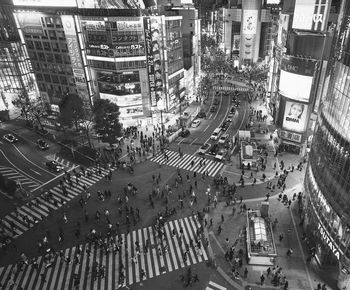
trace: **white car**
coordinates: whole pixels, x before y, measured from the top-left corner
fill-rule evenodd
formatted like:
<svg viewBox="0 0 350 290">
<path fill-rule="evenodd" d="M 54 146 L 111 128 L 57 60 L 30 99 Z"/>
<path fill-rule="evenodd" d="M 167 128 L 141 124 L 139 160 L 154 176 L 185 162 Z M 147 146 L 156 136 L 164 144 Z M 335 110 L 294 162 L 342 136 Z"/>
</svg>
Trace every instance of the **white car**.
<svg viewBox="0 0 350 290">
<path fill-rule="evenodd" d="M 226 154 L 226 150 L 222 149 L 218 151 L 215 157 L 215 159 L 220 160 L 218 161 L 222 161 L 224 158 Z"/>
<path fill-rule="evenodd" d="M 212 134 L 210 138 L 211 140 L 215 140 L 215 141 L 219 139 L 219 136 L 221 132 L 221 128 L 216 128 Z"/>
<path fill-rule="evenodd" d="M 195 128 L 199 126 L 201 122 L 199 119 L 197 119 L 192 122 L 191 127 Z"/>
<path fill-rule="evenodd" d="M 19 141 L 18 140 L 13 134 L 7 134 L 3 136 L 3 139 L 10 143 L 14 143 Z"/>
<path fill-rule="evenodd" d="M 206 143 L 202 145 L 198 151 L 198 155 L 199 154 L 203 155 L 204 154 L 208 151 L 211 146 L 210 144 Z"/>
<path fill-rule="evenodd" d="M 229 135 L 225 134 L 220 137 L 218 142 L 221 144 L 224 144 L 228 138 L 228 136 Z"/>
</svg>

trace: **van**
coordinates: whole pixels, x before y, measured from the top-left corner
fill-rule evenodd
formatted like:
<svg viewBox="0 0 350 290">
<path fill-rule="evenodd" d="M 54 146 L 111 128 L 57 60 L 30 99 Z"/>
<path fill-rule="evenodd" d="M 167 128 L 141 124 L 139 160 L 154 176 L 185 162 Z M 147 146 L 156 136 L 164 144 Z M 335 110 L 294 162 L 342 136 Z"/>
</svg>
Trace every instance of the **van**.
<svg viewBox="0 0 350 290">
<path fill-rule="evenodd" d="M 216 128 L 213 132 L 210 138 L 212 140 L 216 140 L 214 141 L 218 140 L 219 136 L 221 132 L 221 128 Z"/>
</svg>

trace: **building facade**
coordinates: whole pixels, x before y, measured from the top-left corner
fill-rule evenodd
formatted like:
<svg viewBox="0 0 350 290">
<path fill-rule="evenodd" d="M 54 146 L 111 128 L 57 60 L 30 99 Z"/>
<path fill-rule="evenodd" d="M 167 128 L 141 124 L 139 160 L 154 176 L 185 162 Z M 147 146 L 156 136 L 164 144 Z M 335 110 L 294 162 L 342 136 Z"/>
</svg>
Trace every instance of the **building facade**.
<svg viewBox="0 0 350 290">
<path fill-rule="evenodd" d="M 350 188 L 350 90 L 350 10 L 350 5 L 349 1 L 343 1 L 340 12 L 340 16 L 335 31 L 336 35 L 332 47 L 332 57 L 327 67 L 326 74 L 327 84 L 325 96 L 321 103 L 311 148 L 304 186 L 306 195 L 303 210 L 303 217 L 304 225 L 309 236 L 311 250 L 309 255 L 314 258 L 322 265 L 330 269 L 333 265 L 333 272 L 337 280 L 339 289 L 350 289 L 350 202 L 349 196 Z"/>
<path fill-rule="evenodd" d="M 13 102 L 23 100 L 23 105 L 29 99 L 37 97 L 37 89 L 34 75 L 31 72 L 31 65 L 24 45 L 21 41 L 20 36 L 16 28 L 15 18 L 13 16 L 13 5 L 11 5 L 10 1 L 5 1 L 0 7 L 0 89 L 1 99 L 0 111 L 5 110 L 11 112 L 11 113 L 16 112 Z"/>
<path fill-rule="evenodd" d="M 41 98 L 53 111 L 59 111 L 59 105 L 63 97 L 68 94 L 78 94 L 87 106 L 91 106 L 95 98 L 109 99 L 120 107 L 120 121 L 126 126 L 152 122 L 152 118 L 159 110 L 169 112 L 178 106 L 181 96 L 185 95 L 184 78 L 182 25 L 182 15 L 157 15 L 150 10 L 144 10 L 145 6 L 135 2 L 126 4 L 121 1 L 118 5 L 98 4 L 92 1 L 63 1 L 62 6 L 58 3 L 38 6 L 37 1 L 33 1 L 32 7 L 29 5 L 23 6 L 23 0 L 16 0 L 17 4 L 15 12 L 19 32 L 23 39 L 33 66 Z M 126 6 L 121 9 L 120 5 Z"/>
</svg>

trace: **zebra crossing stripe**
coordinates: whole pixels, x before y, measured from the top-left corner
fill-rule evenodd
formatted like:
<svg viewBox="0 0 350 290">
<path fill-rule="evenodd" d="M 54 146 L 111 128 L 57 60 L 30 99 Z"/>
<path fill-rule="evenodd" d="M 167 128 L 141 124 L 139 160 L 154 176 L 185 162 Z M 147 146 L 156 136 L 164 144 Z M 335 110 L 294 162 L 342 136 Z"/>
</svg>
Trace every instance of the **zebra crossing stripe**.
<svg viewBox="0 0 350 290">
<path fill-rule="evenodd" d="M 188 257 L 184 264 L 182 254 L 186 249 L 185 242 L 188 246 L 190 239 L 194 240 L 196 236 L 196 231 L 199 225 L 198 221 L 191 216 L 183 219 L 166 222 L 164 226 L 164 238 L 160 239 L 154 229 L 150 227 L 135 230 L 125 235 L 120 236 L 123 242 L 119 250 L 115 254 L 112 250 L 106 255 L 99 245 L 91 244 L 78 245 L 64 250 L 64 258 L 56 256 L 52 261 L 52 265 L 48 266 L 44 261 L 43 256 L 38 257 L 37 261 L 39 266 L 37 270 L 31 265 L 25 265 L 22 271 L 14 275 L 13 271 L 15 264 L 9 265 L 0 269 L 0 278 L 2 285 L 7 285 L 12 277 L 18 286 L 27 289 L 72 289 L 74 281 L 72 277 L 75 273 L 80 275 L 80 285 L 75 289 L 113 289 L 119 282 L 119 261 L 123 264 L 126 271 L 124 286 L 142 282 L 142 280 L 150 278 L 182 268 L 186 265 L 195 264 L 207 260 L 206 250 L 201 246 L 201 252 L 197 248 L 190 247 Z M 92 267 L 95 262 L 105 265 L 105 277 L 97 277 L 91 274 Z M 183 230 L 183 234 L 182 238 L 171 235 L 174 228 L 179 234 L 181 226 Z M 74 258 L 80 248 L 82 249 L 79 264 L 74 263 Z M 136 251 L 136 240 L 140 245 L 140 256 Z M 146 254 L 144 250 L 144 246 L 149 239 L 149 246 Z M 137 263 L 132 262 L 132 258 L 135 254 L 137 258 Z M 67 265 L 65 258 L 70 258 L 71 262 Z M 142 277 L 141 270 L 145 270 L 146 276 Z M 169 251 L 164 251 L 164 245 L 168 246 Z M 86 249 L 91 249 L 91 254 L 87 254 Z M 39 274 L 44 273 L 44 280 Z"/>
<path fill-rule="evenodd" d="M 227 288 L 220 285 L 212 281 L 209 281 L 209 285 L 213 286 L 214 287 L 219 290 L 226 290 Z M 208 289 L 214 289 L 212 288 L 208 287 L 210 288 Z"/>
<path fill-rule="evenodd" d="M 195 155 L 182 154 L 184 155 L 181 158 L 179 153 L 174 151 L 166 150 L 166 152 L 168 159 L 167 161 L 163 153 L 162 153 L 152 158 L 151 157 L 151 161 L 170 166 L 172 166 L 199 173 L 200 174 L 204 173 L 207 171 L 209 172 L 209 176 L 214 176 L 223 168 L 223 163 L 211 160 L 207 160 L 207 159 L 203 160 L 202 157 L 199 157 Z M 194 165 L 192 167 L 191 162 L 194 161 Z M 202 159 L 205 163 L 201 165 Z"/>
</svg>

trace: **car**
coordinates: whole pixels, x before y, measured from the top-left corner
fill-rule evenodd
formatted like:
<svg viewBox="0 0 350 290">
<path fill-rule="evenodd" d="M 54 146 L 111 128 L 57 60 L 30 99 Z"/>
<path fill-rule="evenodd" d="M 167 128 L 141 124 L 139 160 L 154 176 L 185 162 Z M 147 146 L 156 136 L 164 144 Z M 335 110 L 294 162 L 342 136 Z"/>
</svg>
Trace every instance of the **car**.
<svg viewBox="0 0 350 290">
<path fill-rule="evenodd" d="M 234 114 L 236 110 L 236 108 L 235 107 L 231 107 L 230 112 L 232 114 Z"/>
<path fill-rule="evenodd" d="M 3 139 L 10 143 L 14 143 L 19 141 L 18 140 L 14 135 L 9 133 L 10 134 L 5 134 L 3 137 Z"/>
<path fill-rule="evenodd" d="M 186 129 L 187 130 L 184 130 L 180 132 L 180 136 L 184 138 L 188 137 L 190 135 L 190 131 Z"/>
<path fill-rule="evenodd" d="M 227 117 L 226 122 L 232 122 L 234 115 L 235 114 L 229 114 Z"/>
<path fill-rule="evenodd" d="M 213 155 L 217 155 L 216 154 L 218 150 L 218 148 L 219 148 L 217 143 L 216 143 L 212 145 L 209 150 L 209 154 Z"/>
<path fill-rule="evenodd" d="M 63 168 L 63 166 L 56 161 L 54 160 L 46 162 L 46 166 L 52 171 L 57 172 L 61 171 Z"/>
<path fill-rule="evenodd" d="M 227 140 L 228 139 L 228 135 L 226 134 L 225 134 L 221 136 L 218 141 L 220 144 L 224 144 Z"/>
<path fill-rule="evenodd" d="M 206 118 L 206 113 L 202 111 L 200 111 L 197 116 L 197 118 Z"/>
<path fill-rule="evenodd" d="M 227 151 L 224 149 L 220 149 L 215 156 L 215 159 L 220 160 L 218 161 L 222 161 L 223 160 L 225 156 Z"/>
<path fill-rule="evenodd" d="M 44 140 L 42 139 L 38 139 L 36 143 L 38 148 L 42 150 L 47 150 L 49 148 L 49 144 Z"/>
<path fill-rule="evenodd" d="M 191 127 L 193 127 L 194 128 L 199 126 L 201 122 L 201 120 L 197 119 L 196 119 L 192 122 Z"/>
<path fill-rule="evenodd" d="M 210 109 L 210 112 L 216 112 L 217 108 L 216 106 L 212 106 Z"/>
<path fill-rule="evenodd" d="M 224 121 L 221 125 L 221 127 L 220 127 L 222 131 L 226 131 L 228 127 L 227 125 L 228 125 L 226 121 Z"/>
<path fill-rule="evenodd" d="M 206 153 L 211 146 L 210 144 L 206 143 L 204 144 L 199 148 L 198 153 L 198 154 L 203 155 Z"/>
<path fill-rule="evenodd" d="M 219 136 L 221 132 L 221 128 L 216 128 L 213 132 L 210 138 L 212 140 L 218 140 Z"/>
<path fill-rule="evenodd" d="M 220 101 L 218 99 L 214 99 L 213 105 L 219 105 Z"/>
</svg>

